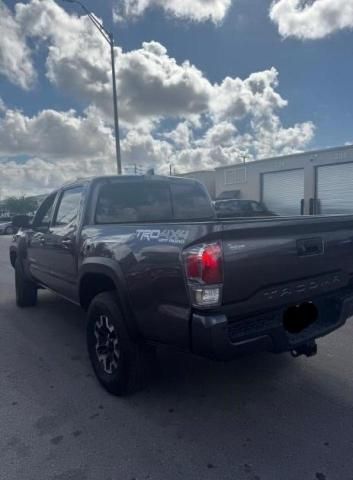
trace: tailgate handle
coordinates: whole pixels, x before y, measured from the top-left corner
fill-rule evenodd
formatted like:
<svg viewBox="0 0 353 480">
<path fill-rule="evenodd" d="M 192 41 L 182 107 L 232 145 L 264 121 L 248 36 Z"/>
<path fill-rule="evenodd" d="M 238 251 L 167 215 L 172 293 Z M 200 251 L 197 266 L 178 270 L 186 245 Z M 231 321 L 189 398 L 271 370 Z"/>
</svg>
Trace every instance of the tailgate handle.
<svg viewBox="0 0 353 480">
<path fill-rule="evenodd" d="M 320 255 L 324 253 L 324 243 L 322 238 L 313 238 L 309 239 L 297 240 L 297 251 L 299 256 Z"/>
</svg>

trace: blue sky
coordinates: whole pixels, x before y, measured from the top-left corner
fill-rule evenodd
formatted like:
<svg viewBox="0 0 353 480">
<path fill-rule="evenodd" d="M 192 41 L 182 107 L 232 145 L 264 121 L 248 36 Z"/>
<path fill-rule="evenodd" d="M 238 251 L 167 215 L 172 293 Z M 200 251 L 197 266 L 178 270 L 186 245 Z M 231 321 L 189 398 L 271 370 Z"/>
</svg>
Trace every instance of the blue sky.
<svg viewBox="0 0 353 480">
<path fill-rule="evenodd" d="M 163 106 L 149 118 L 147 111 L 135 113 L 132 121 L 128 111 L 130 103 L 123 98 L 122 136 L 128 138 L 123 147 L 130 163 L 134 161 L 134 155 L 141 163 L 145 148 L 150 151 L 146 165 L 161 160 L 153 158 L 157 151 L 170 156 L 171 162 L 185 166 L 186 150 L 192 152 L 190 158 L 198 158 L 187 163 L 190 167 L 211 166 L 214 158 L 216 165 L 233 161 L 239 148 L 248 151 L 251 158 L 300 150 L 329 147 L 353 142 L 352 124 L 353 118 L 353 66 L 352 57 L 353 43 L 352 18 L 341 19 L 342 7 L 328 26 L 325 17 L 326 0 L 316 0 L 315 12 L 311 1 L 304 13 L 298 0 L 297 11 L 290 12 L 287 7 L 292 0 L 278 0 L 276 13 L 270 0 L 213 0 L 230 4 L 220 23 L 181 16 L 170 9 L 152 6 L 133 18 L 128 16 L 122 21 L 113 23 L 111 1 L 98 2 L 86 0 L 85 5 L 102 19 L 106 27 L 114 32 L 118 44 L 125 52 L 141 52 L 143 42 L 156 42 L 167 49 L 165 61 L 173 60 L 178 68 L 187 60 L 199 71 L 198 79 L 209 83 L 204 86 L 207 96 L 213 98 L 214 105 L 196 112 L 185 106 L 185 112 L 163 111 Z M 0 54 L 0 97 L 4 103 L 3 116 L 8 111 L 19 112 L 31 122 L 45 110 L 64 112 L 74 108 L 76 117 L 85 116 L 90 105 L 98 108 L 94 115 L 102 120 L 97 129 L 108 136 L 105 126 L 110 129 L 109 109 L 87 95 L 80 95 L 79 89 L 71 91 L 70 78 L 48 76 L 48 48 L 60 48 L 60 35 L 66 38 L 65 23 L 75 12 L 81 14 L 79 7 L 63 2 L 57 2 L 69 15 L 58 30 L 47 38 L 44 32 L 37 34 L 32 20 L 20 18 L 15 11 L 16 2 L 12 0 L 0 2 L 7 7 L 6 13 L 19 25 L 19 36 L 25 43 L 37 80 L 30 85 L 23 86 L 6 72 L 6 64 L 1 71 Z M 256 130 L 259 126 L 256 109 L 245 115 L 233 118 L 217 111 L 217 87 L 228 77 L 244 81 L 255 72 L 267 72 L 273 67 L 278 71 L 278 84 L 271 83 L 273 91 L 286 101 L 288 105 L 274 106 L 260 125 L 276 123 L 266 141 L 281 139 L 273 150 L 248 147 L 253 138 L 260 145 L 265 136 L 256 137 Z M 16 138 L 12 144 L 0 151 L 1 163 L 12 161 L 24 164 L 27 159 L 37 158 L 53 166 L 60 156 L 60 152 L 31 147 L 27 152 L 26 147 L 10 149 L 22 142 L 23 138 Z M 234 129 L 232 138 L 238 137 L 231 147 L 229 138 L 223 141 L 221 158 L 213 153 L 203 165 L 201 158 L 203 148 L 218 148 L 215 144 L 206 144 L 205 137 L 209 129 L 211 138 L 218 138 L 220 123 L 226 131 Z M 39 5 L 56 12 L 52 19 L 55 24 L 62 14 L 53 8 L 54 0 L 32 0 L 24 3 L 34 11 Z M 89 158 L 111 153 L 92 146 Z M 176 141 L 171 130 L 178 126 L 183 135 L 183 141 Z M 149 0 L 151 4 L 167 4 L 169 0 Z M 108 50 L 105 65 L 98 66 L 109 73 Z M 243 138 L 249 125 L 253 125 L 250 138 Z M 140 137 L 145 134 L 145 143 L 137 146 L 136 138 Z M 125 92 L 123 81 L 119 76 L 120 96 Z M 144 79 L 139 78 L 139 89 L 144 90 Z M 75 69 L 74 54 L 67 55 Z M 88 45 L 86 59 L 93 62 Z M 120 5 L 129 4 L 133 0 L 120 0 Z M 106 85 L 106 103 L 109 98 L 109 85 Z M 287 131 L 295 125 L 300 125 L 295 132 Z M 63 56 L 55 59 L 57 67 Z M 351 4 L 352 0 L 344 0 L 344 5 Z M 190 140 L 186 148 L 185 139 L 188 135 Z M 200 88 L 191 94 L 200 95 Z M 68 152 L 63 154 L 61 160 L 67 158 Z M 0 141 L 2 136 L 0 115 Z M 164 143 L 152 143 L 162 139 Z M 177 154 L 169 148 L 177 148 Z M 194 138 L 191 146 L 190 134 Z M 77 144 L 72 151 L 77 152 Z M 166 168 L 167 160 L 161 169 Z"/>
<path fill-rule="evenodd" d="M 280 93 L 290 102 L 282 117 L 288 124 L 310 118 L 317 126 L 316 136 L 312 143 L 312 147 L 324 148 L 330 146 L 341 145 L 353 140 L 352 126 L 353 122 L 353 32 L 344 30 L 319 41 L 305 41 L 294 39 L 281 39 L 275 24 L 270 21 L 268 14 L 271 1 L 265 0 L 239 0 L 233 4 L 221 27 L 209 22 L 199 24 L 176 19 L 166 16 L 160 9 L 153 9 L 140 18 L 122 25 L 112 24 L 112 6 L 110 1 L 100 3 L 90 0 L 86 0 L 87 7 L 103 19 L 106 26 L 113 31 L 119 44 L 126 50 L 132 50 L 140 47 L 143 41 L 156 40 L 167 47 L 169 54 L 181 62 L 188 59 L 205 73 L 212 82 L 221 82 L 226 75 L 245 77 L 252 73 L 274 66 L 278 69 L 280 76 Z M 41 109 L 49 106 L 53 108 L 64 109 L 72 107 L 80 108 L 80 103 L 51 87 L 42 74 L 42 80 L 36 90 L 29 93 L 13 87 L 8 81 L 1 86 L 2 96 L 11 104 L 18 106 L 32 114 Z M 79 11 L 75 5 L 58 2 L 69 12 Z M 38 54 L 37 62 L 38 68 L 44 70 L 42 64 L 46 57 Z M 8 5 L 13 8 L 16 1 L 6 1 Z"/>
<path fill-rule="evenodd" d="M 170 54 L 180 61 L 190 59 L 212 82 L 220 82 L 227 75 L 245 78 L 253 72 L 264 70 L 273 66 L 278 69 L 280 76 L 280 93 L 290 102 L 281 117 L 289 124 L 308 119 L 313 120 L 317 127 L 316 136 L 312 143 L 313 148 L 341 145 L 347 142 L 353 142 L 353 32 L 348 30 L 341 31 L 318 41 L 304 41 L 290 38 L 285 40 L 279 36 L 277 26 L 269 20 L 269 8 L 272 2 L 268 0 L 237 0 L 221 26 L 216 26 L 209 22 L 205 24 L 188 23 L 168 18 L 159 10 L 151 11 L 138 21 L 115 29 L 124 48 L 130 49 L 138 48 L 144 40 L 157 40 L 167 47 Z M 90 1 L 92 8 L 95 2 Z M 107 8 L 107 19 L 110 14 Z"/>
</svg>

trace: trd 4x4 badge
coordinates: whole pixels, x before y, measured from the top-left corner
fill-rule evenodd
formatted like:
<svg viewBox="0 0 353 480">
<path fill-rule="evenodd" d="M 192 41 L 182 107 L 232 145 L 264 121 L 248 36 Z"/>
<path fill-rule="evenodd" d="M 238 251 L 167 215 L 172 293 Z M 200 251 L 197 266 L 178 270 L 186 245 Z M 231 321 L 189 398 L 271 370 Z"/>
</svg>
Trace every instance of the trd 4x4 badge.
<svg viewBox="0 0 353 480">
<path fill-rule="evenodd" d="M 155 241 L 159 243 L 184 244 L 188 237 L 189 232 L 185 230 L 173 230 L 165 229 L 167 230 L 153 229 L 154 230 L 148 229 L 140 229 L 136 231 L 136 238 L 141 241 L 145 241 L 149 242 L 151 241 Z"/>
</svg>

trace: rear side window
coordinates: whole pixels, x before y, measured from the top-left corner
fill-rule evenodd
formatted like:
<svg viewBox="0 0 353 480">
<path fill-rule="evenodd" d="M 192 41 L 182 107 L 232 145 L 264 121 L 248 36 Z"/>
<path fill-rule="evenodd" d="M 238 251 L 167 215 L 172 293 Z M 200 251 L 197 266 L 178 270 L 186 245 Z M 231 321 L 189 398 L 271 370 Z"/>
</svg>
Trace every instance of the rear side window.
<svg viewBox="0 0 353 480">
<path fill-rule="evenodd" d="M 231 212 L 235 214 L 242 214 L 244 211 L 244 206 L 239 203 L 240 202 L 234 201 L 224 201 L 226 202 L 221 202 L 217 203 L 217 209 L 220 213 L 225 212 Z"/>
<path fill-rule="evenodd" d="M 154 221 L 166 221 L 171 220 L 173 216 L 172 211 L 169 184 L 133 182 L 121 183 L 117 182 L 109 185 L 102 185 L 99 192 L 95 220 L 97 224 Z"/>
<path fill-rule="evenodd" d="M 174 213 L 174 218 L 177 220 L 184 220 L 213 219 L 215 215 L 209 197 L 203 189 L 198 183 L 193 183 L 171 183 L 171 189 Z"/>
<path fill-rule="evenodd" d="M 260 213 L 264 213 L 266 210 L 263 204 L 256 202 L 252 201 L 254 202 L 250 202 L 252 210 L 255 212 Z"/>
</svg>

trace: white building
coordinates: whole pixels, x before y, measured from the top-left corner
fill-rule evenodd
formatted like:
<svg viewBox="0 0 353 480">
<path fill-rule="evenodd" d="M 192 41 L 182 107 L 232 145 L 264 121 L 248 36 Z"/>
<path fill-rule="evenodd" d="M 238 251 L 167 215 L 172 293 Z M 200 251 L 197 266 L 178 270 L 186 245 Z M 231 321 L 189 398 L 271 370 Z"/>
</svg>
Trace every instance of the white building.
<svg viewBox="0 0 353 480">
<path fill-rule="evenodd" d="M 229 196 L 235 198 L 256 200 L 265 202 L 269 209 L 281 214 L 322 213 L 322 214 L 353 213 L 353 146 L 348 146 L 276 157 L 223 167 L 208 172 L 206 186 L 214 198 Z M 186 176 L 204 181 L 205 172 L 191 172 Z"/>
</svg>

